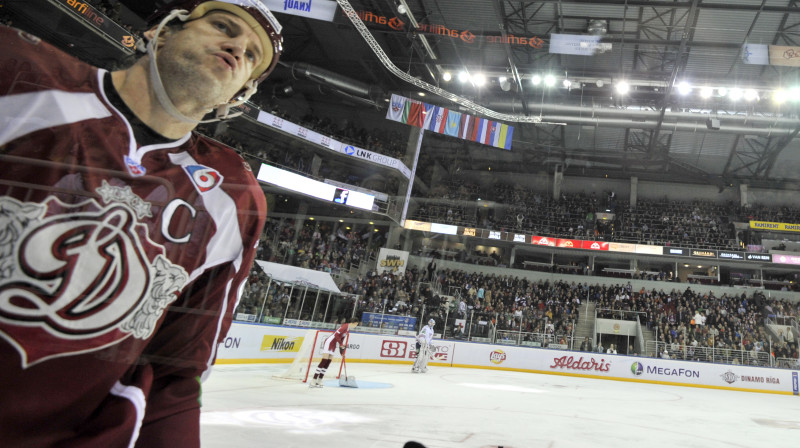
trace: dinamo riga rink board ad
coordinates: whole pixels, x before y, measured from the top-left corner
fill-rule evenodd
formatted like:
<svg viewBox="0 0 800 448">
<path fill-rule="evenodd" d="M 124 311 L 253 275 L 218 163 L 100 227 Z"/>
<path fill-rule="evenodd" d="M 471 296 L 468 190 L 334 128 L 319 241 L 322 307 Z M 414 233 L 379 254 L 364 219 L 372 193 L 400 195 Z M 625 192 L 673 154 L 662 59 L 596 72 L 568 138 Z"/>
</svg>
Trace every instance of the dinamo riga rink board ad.
<svg viewBox="0 0 800 448">
<path fill-rule="evenodd" d="M 475 368 L 505 370 L 675 385 L 794 395 L 800 395 L 797 370 L 667 360 L 663 359 L 523 347 L 434 339 L 435 351 L 429 366 Z M 313 342 L 313 329 L 252 324 L 233 323 L 226 340 L 218 347 L 217 362 L 221 364 L 256 363 L 290 363 L 295 357 L 310 333 Z M 350 363 L 366 362 L 411 365 L 416 357 L 415 339 L 409 336 L 377 335 L 351 332 L 346 356 Z"/>
</svg>

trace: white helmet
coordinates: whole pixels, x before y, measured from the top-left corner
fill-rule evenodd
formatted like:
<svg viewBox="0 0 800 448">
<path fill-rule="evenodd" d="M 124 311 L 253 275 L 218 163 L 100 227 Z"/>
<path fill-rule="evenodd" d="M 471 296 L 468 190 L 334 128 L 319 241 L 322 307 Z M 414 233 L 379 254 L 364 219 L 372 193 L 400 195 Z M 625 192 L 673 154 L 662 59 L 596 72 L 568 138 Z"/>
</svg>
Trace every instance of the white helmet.
<svg viewBox="0 0 800 448">
<path fill-rule="evenodd" d="M 435 321 L 434 319 L 430 319 L 428 322 L 428 325 L 432 327 L 435 326 Z"/>
</svg>

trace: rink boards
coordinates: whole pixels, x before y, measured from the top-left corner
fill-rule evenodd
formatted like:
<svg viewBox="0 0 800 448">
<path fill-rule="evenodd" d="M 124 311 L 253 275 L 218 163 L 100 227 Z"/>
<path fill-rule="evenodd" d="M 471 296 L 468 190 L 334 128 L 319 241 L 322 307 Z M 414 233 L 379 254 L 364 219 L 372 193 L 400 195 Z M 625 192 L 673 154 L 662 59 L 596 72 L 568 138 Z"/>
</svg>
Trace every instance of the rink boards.
<svg viewBox="0 0 800 448">
<path fill-rule="evenodd" d="M 798 371 L 794 370 L 669 360 L 662 359 L 499 345 L 449 340 L 434 340 L 435 352 L 429 366 L 477 368 L 514 371 L 696 387 L 792 395 L 799 395 Z M 225 341 L 218 347 L 217 364 L 266 363 L 289 363 L 294 359 L 308 334 L 309 329 L 237 322 L 233 324 Z M 352 332 L 346 354 L 349 363 L 361 362 L 411 365 L 416 357 L 414 337 L 368 334 Z"/>
</svg>

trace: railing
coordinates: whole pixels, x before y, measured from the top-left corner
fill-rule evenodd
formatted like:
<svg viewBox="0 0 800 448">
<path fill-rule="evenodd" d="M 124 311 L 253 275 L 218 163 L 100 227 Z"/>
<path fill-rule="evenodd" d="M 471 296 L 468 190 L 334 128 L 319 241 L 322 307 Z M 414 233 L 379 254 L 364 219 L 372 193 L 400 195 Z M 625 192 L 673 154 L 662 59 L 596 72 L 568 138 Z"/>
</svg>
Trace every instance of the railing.
<svg viewBox="0 0 800 448">
<path fill-rule="evenodd" d="M 775 359 L 771 357 L 767 350 L 760 351 L 710 347 L 695 347 L 688 345 L 669 344 L 664 342 L 648 341 L 646 345 L 647 350 L 646 355 L 653 357 L 662 357 L 665 349 L 670 359 L 710 362 L 721 364 L 735 364 L 757 366 L 775 366 Z M 792 360 L 795 364 L 798 360 Z"/>
<path fill-rule="evenodd" d="M 512 330 L 496 330 L 494 343 L 504 345 L 539 347 L 567 350 L 572 346 L 573 339 L 573 335 L 562 335 L 547 333 L 541 333 L 523 332 Z"/>
<path fill-rule="evenodd" d="M 616 319 L 623 320 L 638 321 L 639 316 L 642 315 L 647 316 L 647 312 L 613 309 L 607 309 L 603 308 L 601 309 L 596 309 L 596 318 L 607 319 Z"/>
</svg>

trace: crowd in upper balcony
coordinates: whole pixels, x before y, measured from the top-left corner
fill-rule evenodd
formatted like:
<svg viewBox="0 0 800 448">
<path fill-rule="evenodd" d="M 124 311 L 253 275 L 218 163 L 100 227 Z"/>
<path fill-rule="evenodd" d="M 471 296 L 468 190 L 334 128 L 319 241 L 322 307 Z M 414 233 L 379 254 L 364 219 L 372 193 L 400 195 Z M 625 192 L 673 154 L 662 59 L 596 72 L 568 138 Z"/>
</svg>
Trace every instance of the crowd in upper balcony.
<svg viewBox="0 0 800 448">
<path fill-rule="evenodd" d="M 636 206 L 630 206 L 627 198 L 618 198 L 614 192 L 582 194 L 562 194 L 555 200 L 551 194 L 523 189 L 515 185 L 496 184 L 491 192 L 481 192 L 477 185 L 466 182 L 447 181 L 440 184 L 429 196 L 434 199 L 425 200 L 411 215 L 411 219 L 512 232 L 529 233 L 540 236 L 622 242 L 692 248 L 740 250 L 754 242 L 752 236 L 738 233 L 732 223 L 752 220 L 794 223 L 800 223 L 800 209 L 783 206 L 763 206 L 744 207 L 731 203 L 715 203 L 708 201 L 678 201 L 666 199 L 638 199 Z M 488 210 L 476 201 L 477 197 L 492 205 Z"/>
</svg>

